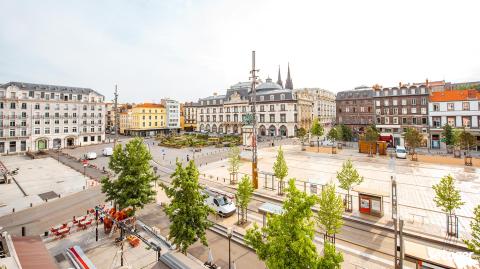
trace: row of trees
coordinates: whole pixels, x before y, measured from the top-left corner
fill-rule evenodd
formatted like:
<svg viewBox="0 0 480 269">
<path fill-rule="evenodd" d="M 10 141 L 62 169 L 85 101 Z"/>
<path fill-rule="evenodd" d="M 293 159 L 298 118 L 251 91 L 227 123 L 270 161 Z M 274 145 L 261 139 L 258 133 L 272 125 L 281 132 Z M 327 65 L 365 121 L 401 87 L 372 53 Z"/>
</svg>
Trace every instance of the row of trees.
<svg viewBox="0 0 480 269">
<path fill-rule="evenodd" d="M 453 147 L 457 147 L 464 150 L 470 150 L 468 149 L 476 144 L 476 140 L 474 136 L 464 128 L 462 129 L 454 129 L 451 125 L 447 124 L 443 126 L 442 136 L 447 146 L 447 152 L 451 153 Z"/>
</svg>

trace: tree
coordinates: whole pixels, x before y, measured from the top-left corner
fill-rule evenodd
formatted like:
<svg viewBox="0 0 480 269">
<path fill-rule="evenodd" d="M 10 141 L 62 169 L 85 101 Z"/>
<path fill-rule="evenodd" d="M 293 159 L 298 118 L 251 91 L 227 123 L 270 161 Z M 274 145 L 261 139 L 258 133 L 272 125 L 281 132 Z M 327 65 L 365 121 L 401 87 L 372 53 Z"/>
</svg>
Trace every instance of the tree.
<svg viewBox="0 0 480 269">
<path fill-rule="evenodd" d="M 422 141 L 423 141 L 423 136 L 418 130 L 414 128 L 408 127 L 405 132 L 404 136 L 406 143 L 412 150 L 412 154 L 415 154 L 415 149 L 420 146 Z"/>
<path fill-rule="evenodd" d="M 317 268 L 320 269 L 341 269 L 341 264 L 343 261 L 343 256 L 341 253 L 337 252 L 334 245 L 326 241 L 325 243 L 324 241 L 324 255 L 320 260 L 319 264 Z"/>
<path fill-rule="evenodd" d="M 319 118 L 315 118 L 312 124 L 310 132 L 312 133 L 310 134 L 317 136 L 317 150 L 319 153 L 319 139 L 324 133 L 324 128 L 320 123 L 318 119 Z"/>
<path fill-rule="evenodd" d="M 322 230 L 325 234 L 325 238 L 334 237 L 340 230 L 343 224 L 343 216 L 344 208 L 342 200 L 340 195 L 336 195 L 335 190 L 335 185 L 331 184 L 327 184 L 324 188 L 321 193 L 318 204 L 319 208 L 317 215 L 317 221 Z"/>
<path fill-rule="evenodd" d="M 330 129 L 327 135 L 327 139 L 331 141 L 332 141 L 332 154 L 334 153 L 335 143 L 336 141 L 340 139 L 342 135 L 341 136 L 341 131 L 339 127 L 337 126 L 335 126 Z"/>
<path fill-rule="evenodd" d="M 165 211 L 171 223 L 170 226 L 169 238 L 173 238 L 173 243 L 176 244 L 182 253 L 186 254 L 187 248 L 199 239 L 203 245 L 208 246 L 205 230 L 212 224 L 207 218 L 210 212 L 213 212 L 208 205 L 204 204 L 204 200 L 208 197 L 202 193 L 203 188 L 199 185 L 199 172 L 192 159 L 184 168 L 181 163 L 177 162 L 175 172 L 171 175 L 172 181 L 170 187 L 162 183 L 162 188 L 164 189 L 167 196 L 171 199 L 171 203 L 165 207 Z"/>
<path fill-rule="evenodd" d="M 235 146 L 230 149 L 228 156 L 228 161 L 229 167 L 228 165 L 228 170 L 230 173 L 230 184 L 235 184 L 237 180 L 238 173 L 240 165 L 240 152 L 239 148 Z"/>
<path fill-rule="evenodd" d="M 294 179 L 290 179 L 287 190 L 287 198 L 283 205 L 283 213 L 281 214 L 268 216 L 266 225 L 260 229 L 256 223 L 253 228 L 247 230 L 245 237 L 245 242 L 255 250 L 259 258 L 265 262 L 268 268 L 273 269 L 296 268 L 317 268 L 320 259 L 313 241 L 315 233 L 314 222 L 312 219 L 313 214 L 311 207 L 316 203 L 317 199 L 314 195 L 308 195 L 296 188 Z"/>
<path fill-rule="evenodd" d="M 345 198 L 346 211 L 352 211 L 351 202 L 350 190 L 351 190 L 353 186 L 358 185 L 362 182 L 364 178 L 363 177 L 359 175 L 358 171 L 353 167 L 353 164 L 351 160 L 348 160 L 342 164 L 342 168 L 341 170 L 337 172 L 337 176 L 336 176 L 340 184 L 340 186 L 339 187 L 347 191 L 347 194 Z"/>
<path fill-rule="evenodd" d="M 344 124 L 339 124 L 342 136 L 341 139 L 344 141 L 351 141 L 353 137 L 352 129 Z"/>
<path fill-rule="evenodd" d="M 377 129 L 374 125 L 371 125 L 366 128 L 365 136 L 365 140 L 370 143 L 370 149 L 369 156 L 372 156 L 372 144 L 376 143 L 378 139 L 379 135 L 379 133 Z"/>
<path fill-rule="evenodd" d="M 476 138 L 469 132 L 464 128 L 458 133 L 457 140 L 458 138 L 458 143 L 461 148 L 462 149 L 468 152 L 470 147 L 471 147 L 476 144 Z"/>
<path fill-rule="evenodd" d="M 471 229 L 471 233 L 472 239 L 468 240 L 464 240 L 465 245 L 466 244 L 468 249 L 473 252 L 473 258 L 479 261 L 480 263 L 480 205 L 477 205 L 475 209 L 474 210 L 474 217 L 470 224 Z"/>
<path fill-rule="evenodd" d="M 305 128 L 302 127 L 297 130 L 297 137 L 300 138 L 302 147 L 302 152 L 304 149 L 304 140 L 307 133 L 306 132 Z"/>
<path fill-rule="evenodd" d="M 455 140 L 453 129 L 451 125 L 447 124 L 446 123 L 443 127 L 442 135 L 445 139 L 445 143 L 447 146 L 447 153 L 451 148 L 451 146 L 453 146 L 455 142 L 454 138 Z M 451 154 L 451 151 L 450 152 Z"/>
<path fill-rule="evenodd" d="M 447 230 L 448 233 L 452 233 L 451 226 L 453 222 L 454 217 L 454 210 L 460 208 L 464 203 L 461 199 L 460 191 L 455 188 L 455 181 L 453 177 L 449 173 L 449 175 L 442 177 L 439 183 L 431 187 L 434 189 L 436 195 L 434 201 L 441 210 L 446 213 L 448 217 Z"/>
<path fill-rule="evenodd" d="M 277 155 L 276 160 L 274 163 L 273 168 L 274 174 L 279 180 L 279 194 L 283 196 L 284 179 L 288 174 L 288 169 L 281 146 L 280 145 Z"/>
<path fill-rule="evenodd" d="M 101 181 L 102 185 L 102 192 L 106 194 L 106 201 L 112 201 L 122 209 L 129 207 L 133 209 L 134 214 L 137 208 L 143 208 L 145 204 L 149 203 L 153 201 L 156 193 L 151 184 L 157 179 L 149 163 L 152 157 L 141 138 L 136 138 L 126 143 L 125 148 L 119 143 L 115 148 L 109 162 L 109 168 L 117 175 L 117 179 L 112 180 L 108 177 L 104 177 Z"/>
<path fill-rule="evenodd" d="M 252 183 L 248 175 L 244 175 L 238 186 L 236 197 L 237 204 L 240 210 L 241 219 L 238 224 L 242 224 L 247 222 L 246 214 L 249 202 L 251 201 L 251 198 L 253 194 L 254 190 Z"/>
</svg>

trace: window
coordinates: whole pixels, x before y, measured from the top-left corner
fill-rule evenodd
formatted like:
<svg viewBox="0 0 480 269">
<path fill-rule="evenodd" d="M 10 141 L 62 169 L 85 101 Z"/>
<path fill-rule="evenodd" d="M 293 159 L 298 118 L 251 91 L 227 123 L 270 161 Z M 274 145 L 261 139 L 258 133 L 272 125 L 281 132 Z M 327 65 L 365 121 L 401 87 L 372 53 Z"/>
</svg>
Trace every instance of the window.
<svg viewBox="0 0 480 269">
<path fill-rule="evenodd" d="M 407 99 L 402 99 L 402 103 L 401 101 L 402 105 L 407 105 Z"/>
<path fill-rule="evenodd" d="M 19 150 L 23 151 L 26 151 L 26 141 L 21 141 L 21 149 Z"/>
<path fill-rule="evenodd" d="M 64 127 L 64 133 L 68 133 L 68 127 Z"/>
<path fill-rule="evenodd" d="M 285 123 L 286 123 L 286 114 L 280 114 L 280 122 Z"/>
<path fill-rule="evenodd" d="M 470 103 L 468 102 L 463 102 L 462 105 L 462 109 L 465 110 L 470 110 Z"/>
<path fill-rule="evenodd" d="M 433 127 L 438 128 L 442 127 L 441 126 L 441 117 L 432 117 L 432 121 Z"/>
<path fill-rule="evenodd" d="M 22 109 L 27 109 L 27 104 L 26 103 L 22 103 L 21 108 Z M 2 104 L 2 109 L 3 107 L 3 102 Z"/>
<path fill-rule="evenodd" d="M 398 115 L 398 108 L 396 107 L 393 108 L 393 113 L 394 115 Z"/>
<path fill-rule="evenodd" d="M 90 136 L 90 141 L 93 142 L 95 141 L 95 136 Z"/>
<path fill-rule="evenodd" d="M 390 100 L 386 99 L 384 101 L 384 106 L 388 106 L 389 105 L 389 101 Z"/>
<path fill-rule="evenodd" d="M 427 118 L 426 117 L 422 117 L 422 125 L 427 125 Z"/>
<path fill-rule="evenodd" d="M 275 114 L 271 114 L 269 115 L 270 119 L 270 122 L 273 123 L 275 122 Z"/>
<path fill-rule="evenodd" d="M 392 102 L 393 106 L 397 106 L 398 104 L 398 100 L 397 99 L 393 99 Z"/>
<path fill-rule="evenodd" d="M 88 142 L 88 137 L 86 136 L 84 137 L 83 138 L 83 142 Z"/>
<path fill-rule="evenodd" d="M 396 89 L 393 90 L 393 95 L 397 95 L 397 93 L 398 93 Z"/>
<path fill-rule="evenodd" d="M 44 130 L 44 134 L 50 134 L 50 128 L 45 128 Z"/>
<path fill-rule="evenodd" d="M 452 111 L 455 110 L 454 105 L 454 103 L 447 103 L 447 109 L 448 111 Z"/>
<path fill-rule="evenodd" d="M 407 124 L 407 118 L 406 117 L 402 117 L 402 124 Z"/>
<path fill-rule="evenodd" d="M 264 114 L 260 114 L 260 119 L 258 120 L 262 123 L 265 122 L 265 115 Z"/>
<path fill-rule="evenodd" d="M 270 95 L 270 101 L 273 101 L 274 99 L 274 95 Z"/>
<path fill-rule="evenodd" d="M 416 99 L 414 98 L 415 99 L 411 99 L 411 105 L 416 105 Z"/>
<path fill-rule="evenodd" d="M 280 100 L 285 100 L 285 94 L 281 94 L 280 96 Z"/>
<path fill-rule="evenodd" d="M 381 115 L 381 110 L 379 107 L 377 110 L 376 108 L 376 113 L 374 114 L 378 115 Z"/>
<path fill-rule="evenodd" d="M 471 117 L 469 116 L 463 116 L 462 119 L 462 126 L 465 127 L 471 127 Z"/>
<path fill-rule="evenodd" d="M 417 123 L 417 118 L 413 117 L 415 118 L 412 118 L 412 124 L 416 125 Z"/>
<path fill-rule="evenodd" d="M 16 152 L 16 141 L 11 141 L 9 144 L 9 151 L 12 152 Z"/>
<path fill-rule="evenodd" d="M 283 111 L 285 111 L 285 104 L 281 104 L 280 106 L 280 110 Z"/>
<path fill-rule="evenodd" d="M 455 127 L 456 117 L 447 117 L 447 124 L 453 127 Z"/>
<path fill-rule="evenodd" d="M 421 110 L 421 114 L 427 114 L 427 111 L 425 107 L 422 107 Z"/>
<path fill-rule="evenodd" d="M 426 105 L 427 104 L 427 100 L 424 96 L 421 100 L 421 105 Z"/>
<path fill-rule="evenodd" d="M 382 114 L 386 115 L 389 115 L 389 109 L 388 108 L 384 108 L 384 113 Z"/>
<path fill-rule="evenodd" d="M 411 107 L 411 112 L 412 114 L 416 114 L 417 112 L 417 110 L 414 106 L 412 109 Z"/>
<path fill-rule="evenodd" d="M 398 117 L 393 117 L 393 124 L 398 124 Z"/>
<path fill-rule="evenodd" d="M 9 133 L 10 137 L 15 137 L 15 129 L 10 129 Z"/>
<path fill-rule="evenodd" d="M 59 132 L 59 127 L 55 127 L 54 132 L 56 134 L 60 133 Z"/>
<path fill-rule="evenodd" d="M 389 124 L 389 117 L 385 117 L 385 124 Z"/>
<path fill-rule="evenodd" d="M 264 101 L 264 96 L 260 96 L 260 101 Z"/>
<path fill-rule="evenodd" d="M 402 95 L 405 95 L 406 93 L 406 89 L 402 89 L 401 92 Z"/>
<path fill-rule="evenodd" d="M 440 111 L 440 105 L 438 103 L 434 103 L 433 106 L 433 111 L 437 112 Z"/>
<path fill-rule="evenodd" d="M 223 115 L 219 115 L 219 121 L 222 122 L 223 122 Z"/>
<path fill-rule="evenodd" d="M 274 105 L 270 105 L 270 110 L 271 112 L 274 111 Z"/>
<path fill-rule="evenodd" d="M 40 134 L 40 128 L 35 128 L 34 130 L 34 134 Z"/>
<path fill-rule="evenodd" d="M 405 114 L 409 114 L 407 112 L 407 108 L 402 108 L 402 114 L 407 115 Z"/>
<path fill-rule="evenodd" d="M 417 93 L 416 92 L 415 88 L 411 88 L 413 89 L 410 89 L 410 93 L 413 94 Z"/>
<path fill-rule="evenodd" d="M 381 104 L 380 100 L 376 100 L 375 103 L 375 104 L 378 108 Z"/>
<path fill-rule="evenodd" d="M 10 109 L 16 109 L 16 104 L 14 103 L 10 103 Z"/>
</svg>

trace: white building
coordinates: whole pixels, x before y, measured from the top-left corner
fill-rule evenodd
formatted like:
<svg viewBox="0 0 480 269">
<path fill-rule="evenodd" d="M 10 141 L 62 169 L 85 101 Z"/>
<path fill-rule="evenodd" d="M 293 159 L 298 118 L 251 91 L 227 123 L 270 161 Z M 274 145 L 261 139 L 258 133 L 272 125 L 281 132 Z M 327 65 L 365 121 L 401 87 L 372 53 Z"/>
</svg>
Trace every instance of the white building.
<svg viewBox="0 0 480 269">
<path fill-rule="evenodd" d="M 328 128 L 335 124 L 336 114 L 336 95 L 332 92 L 324 89 L 316 88 L 304 88 L 300 89 L 296 89 L 295 91 L 297 94 L 301 92 L 305 92 L 307 94 L 311 95 L 313 102 L 313 111 L 314 117 L 317 117 L 322 125 Z"/>
<path fill-rule="evenodd" d="M 179 132 L 181 127 L 180 120 L 180 104 L 179 102 L 172 99 L 162 99 L 161 102 L 165 107 L 167 116 L 167 128 L 172 131 L 175 132 Z"/>
<path fill-rule="evenodd" d="M 59 148 L 70 147 L 100 143 L 105 140 L 105 111 L 104 96 L 91 89 L 86 88 L 46 85 L 17 82 L 10 82 L 0 86 L 0 154 L 5 154 Z"/>
<path fill-rule="evenodd" d="M 445 143 L 441 142 L 443 127 L 447 124 L 455 128 L 464 128 L 474 136 L 477 138 L 477 150 L 480 150 L 480 91 L 476 90 L 448 90 L 441 92 L 434 92 L 431 94 L 428 108 L 429 112 L 429 123 L 432 148 L 440 148 L 445 149 L 446 147 Z"/>
</svg>

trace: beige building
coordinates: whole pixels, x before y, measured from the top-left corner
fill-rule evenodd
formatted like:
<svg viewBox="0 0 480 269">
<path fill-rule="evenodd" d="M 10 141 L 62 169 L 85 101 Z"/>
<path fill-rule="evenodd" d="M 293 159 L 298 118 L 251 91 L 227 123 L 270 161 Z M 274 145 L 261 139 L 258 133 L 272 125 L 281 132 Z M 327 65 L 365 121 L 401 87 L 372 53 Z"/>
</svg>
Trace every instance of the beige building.
<svg viewBox="0 0 480 269">
<path fill-rule="evenodd" d="M 142 136 L 153 136 L 162 133 L 164 133 L 168 130 L 167 125 L 167 113 L 164 105 L 160 104 L 150 103 L 145 103 L 141 104 L 135 105 L 129 109 L 125 109 L 124 111 L 120 112 L 120 133 L 125 135 Z"/>
</svg>

